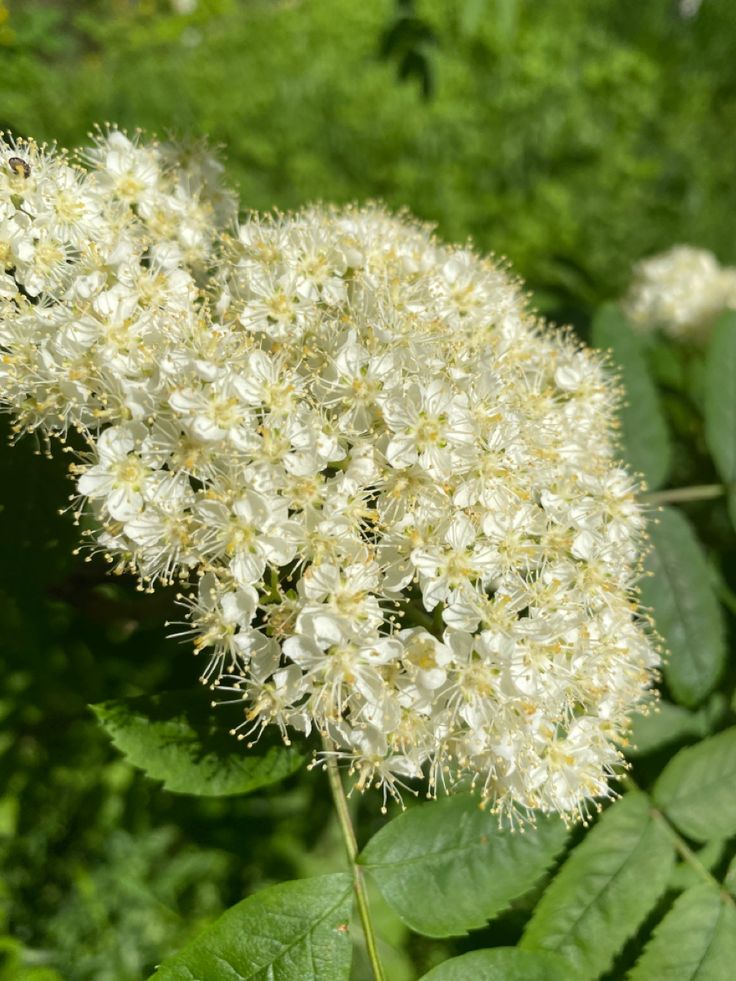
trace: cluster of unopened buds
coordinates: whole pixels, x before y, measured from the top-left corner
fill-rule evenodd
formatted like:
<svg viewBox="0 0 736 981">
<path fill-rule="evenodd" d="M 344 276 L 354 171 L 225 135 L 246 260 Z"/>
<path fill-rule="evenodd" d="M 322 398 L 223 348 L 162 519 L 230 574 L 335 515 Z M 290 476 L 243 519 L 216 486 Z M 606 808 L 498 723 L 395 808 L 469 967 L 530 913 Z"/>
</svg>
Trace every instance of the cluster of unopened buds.
<svg viewBox="0 0 736 981">
<path fill-rule="evenodd" d="M 74 156 L 27 142 L 3 142 L 0 170 L 0 392 L 18 433 L 58 438 L 74 451 L 75 511 L 86 516 L 91 547 L 146 587 L 180 581 L 191 637 L 216 700 L 235 698 L 244 708 L 238 736 L 252 744 L 266 726 L 277 726 L 285 740 L 316 730 L 362 788 L 377 785 L 392 796 L 423 778 L 430 793 L 468 781 L 499 810 L 584 812 L 591 800 L 609 795 L 632 713 L 650 686 L 659 657 L 636 599 L 644 523 L 636 482 L 618 462 L 612 422 L 618 394 L 599 356 L 531 317 L 518 283 L 501 266 L 467 249 L 442 246 L 425 226 L 377 207 L 310 210 L 237 221 L 235 201 L 220 185 L 221 169 L 202 147 L 183 151 L 162 143 L 146 143 L 112 129 Z"/>
</svg>

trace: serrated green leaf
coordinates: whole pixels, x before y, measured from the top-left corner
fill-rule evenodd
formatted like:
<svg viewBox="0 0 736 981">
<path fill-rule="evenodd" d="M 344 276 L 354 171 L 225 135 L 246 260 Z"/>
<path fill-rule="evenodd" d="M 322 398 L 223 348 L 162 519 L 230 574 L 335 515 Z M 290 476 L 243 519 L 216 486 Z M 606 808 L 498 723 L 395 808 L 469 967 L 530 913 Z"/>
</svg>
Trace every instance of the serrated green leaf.
<svg viewBox="0 0 736 981">
<path fill-rule="evenodd" d="M 666 643 L 668 655 L 663 671 L 668 686 L 676 701 L 689 707 L 696 705 L 713 689 L 723 670 L 726 654 L 722 613 L 712 585 L 706 558 L 691 526 L 681 512 L 666 507 L 649 528 L 653 547 L 645 561 L 646 571 L 652 573 L 641 581 L 641 603 L 652 610 L 656 627 Z"/>
<path fill-rule="evenodd" d="M 428 936 L 441 937 L 461 934 L 484 925 L 489 919 L 530 888 L 543 874 L 563 847 L 567 833 L 559 817 L 540 817 L 537 828 L 529 828 L 523 832 L 499 829 L 494 817 L 480 807 L 478 796 L 460 794 L 415 807 L 394 819 L 374 836 L 359 857 L 359 861 L 370 872 L 388 903 L 411 929 Z"/>
<path fill-rule="evenodd" d="M 662 485 L 669 473 L 671 461 L 671 449 L 669 435 L 656 388 L 650 374 L 640 341 L 624 314 L 615 304 L 609 303 L 599 309 L 594 318 L 592 328 L 593 345 L 603 350 L 610 350 L 625 389 L 626 397 L 619 413 L 624 454 L 626 461 L 635 472 L 643 474 L 649 486 L 655 488 Z"/>
<path fill-rule="evenodd" d="M 544 894 L 527 926 L 520 946 L 524 949 L 545 949 L 560 953 L 573 968 L 587 978 L 597 977 L 609 968 L 614 956 L 647 915 L 665 889 L 674 863 L 674 847 L 666 829 L 652 819 L 649 800 L 644 793 L 629 793 L 605 812 L 599 821 L 572 853 Z"/>
<path fill-rule="evenodd" d="M 98 719 L 127 760 L 152 778 L 163 781 L 165 789 L 173 792 L 200 795 L 222 796 L 246 793 L 280 780 L 296 771 L 303 762 L 303 757 L 293 749 L 277 745 L 246 748 L 229 735 L 227 718 L 211 707 L 205 691 L 196 690 L 183 692 L 170 692 L 102 703 L 92 707 Z"/>
<path fill-rule="evenodd" d="M 629 975 L 629 981 L 732 981 L 736 965 L 736 907 L 722 896 L 717 887 L 704 884 L 693 887 L 678 897 L 672 908 L 656 928 L 653 937 Z"/>
<path fill-rule="evenodd" d="M 736 834 L 736 727 L 732 727 L 691 747 L 681 750 L 668 764 L 654 785 L 653 794 L 654 803 L 681 832 L 694 840 L 704 842 L 711 839 L 726 838 Z"/>
<path fill-rule="evenodd" d="M 719 474 L 725 483 L 736 483 L 736 312 L 730 311 L 721 316 L 714 327 L 707 352 L 706 363 L 705 429 L 706 441 Z"/>
<path fill-rule="evenodd" d="M 474 951 L 451 959 L 430 970 L 420 981 L 571 981 L 569 964 L 559 956 L 543 951 L 530 951 L 509 947 L 498 947 L 491 949 Z"/>
<path fill-rule="evenodd" d="M 347 981 L 350 971 L 352 948 L 350 929 L 352 906 L 352 877 L 345 874 L 334 874 L 280 884 L 266 889 L 235 905 L 178 953 L 161 964 L 153 976 L 156 981 L 301 981 Z"/>
<path fill-rule="evenodd" d="M 701 738 L 708 734 L 707 719 L 702 711 L 692 712 L 682 707 L 662 701 L 646 715 L 637 714 L 632 717 L 630 745 L 626 747 L 626 755 L 632 757 L 642 756 L 678 740 L 691 736 Z"/>
</svg>

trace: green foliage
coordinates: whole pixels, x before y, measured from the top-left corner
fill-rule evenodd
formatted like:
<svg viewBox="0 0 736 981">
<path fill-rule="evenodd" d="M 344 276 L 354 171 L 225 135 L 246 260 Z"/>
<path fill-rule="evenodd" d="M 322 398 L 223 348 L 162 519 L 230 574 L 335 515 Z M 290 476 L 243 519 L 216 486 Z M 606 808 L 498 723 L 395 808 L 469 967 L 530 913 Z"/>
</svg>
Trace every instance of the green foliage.
<svg viewBox="0 0 736 981">
<path fill-rule="evenodd" d="M 666 507 L 649 527 L 653 546 L 646 560 L 646 570 L 652 574 L 641 582 L 642 604 L 651 609 L 657 629 L 663 638 L 668 652 L 664 667 L 664 674 L 668 687 L 677 701 L 687 706 L 697 705 L 713 689 L 723 670 L 726 654 L 721 611 L 711 584 L 705 555 L 689 522 L 681 513 Z"/>
<path fill-rule="evenodd" d="M 211 916 L 220 912 L 230 861 L 225 852 L 211 848 L 196 847 L 182 841 L 181 833 L 172 825 L 134 834 L 112 828 L 104 853 L 95 855 L 94 865 L 85 868 L 83 855 L 77 859 L 73 883 L 62 904 L 48 924 L 48 938 L 51 949 L 66 952 L 70 937 L 75 940 L 75 951 L 71 950 L 62 967 L 64 974 L 104 981 L 145 977 L 157 958 L 187 942 L 189 929 L 196 929 Z M 191 926 L 184 924 L 182 914 L 191 920 Z"/>
<path fill-rule="evenodd" d="M 28 954 L 19 943 L 11 938 L 0 937 L 0 981 L 64 981 L 55 970 L 39 965 L 27 964 Z"/>
<path fill-rule="evenodd" d="M 422 981 L 570 981 L 569 966 L 563 959 L 547 952 L 498 947 L 491 950 L 483 950 L 475 951 L 447 961 L 432 970 L 422 978 Z"/>
<path fill-rule="evenodd" d="M 625 391 L 625 398 L 619 410 L 623 456 L 632 470 L 643 475 L 649 486 L 655 488 L 663 484 L 670 470 L 671 449 L 668 432 L 657 394 L 640 341 L 620 309 L 614 304 L 605 304 L 595 315 L 592 326 L 592 343 L 601 350 L 609 350 Z"/>
<path fill-rule="evenodd" d="M 710 451 L 719 473 L 725 483 L 736 482 L 736 313 L 729 312 L 722 315 L 714 328 L 708 351 L 706 366 L 707 376 L 705 410 L 705 433 Z"/>
<path fill-rule="evenodd" d="M 655 802 L 678 829 L 690 838 L 701 842 L 736 835 L 736 727 L 732 727 L 689 748 L 681 750 L 668 764 L 654 786 L 653 797 Z"/>
<path fill-rule="evenodd" d="M 710 732 L 711 716 L 709 707 L 705 706 L 696 712 L 692 712 L 680 706 L 665 702 L 659 702 L 653 710 L 646 715 L 640 714 L 633 718 L 630 745 L 626 748 L 627 755 L 632 757 L 641 756 L 677 741 L 691 737 L 700 738 L 705 737 Z"/>
<path fill-rule="evenodd" d="M 371 874 L 386 900 L 411 929 L 431 937 L 456 935 L 481 926 L 531 887 L 544 873 L 564 845 L 567 831 L 558 817 L 539 817 L 537 828 L 527 828 L 523 833 L 499 828 L 474 795 L 461 794 L 413 808 L 386 825 L 368 844 L 358 860 Z"/>
<path fill-rule="evenodd" d="M 724 483 L 734 485 L 729 491 L 729 507 L 732 519 L 736 528 L 736 312 L 727 312 L 721 316 L 715 326 L 709 346 L 706 363 L 705 412 L 705 435 L 710 451 L 719 474 Z"/>
<path fill-rule="evenodd" d="M 711 873 L 721 865 L 729 844 L 724 840 L 713 839 L 694 852 L 700 867 L 690 862 L 683 860 L 678 862 L 672 872 L 669 883 L 669 888 L 679 892 L 683 891 L 693 886 L 702 884 L 704 880 L 703 869 Z"/>
<path fill-rule="evenodd" d="M 652 940 L 629 976 L 630 981 L 651 981 L 656 978 L 672 981 L 728 981 L 732 978 L 736 961 L 736 905 L 711 885 L 701 884 L 683 893 L 656 929 Z"/>
<path fill-rule="evenodd" d="M 733 857 L 730 863 L 724 878 L 724 886 L 732 896 L 736 896 L 736 856 Z"/>
<path fill-rule="evenodd" d="M 267 749 L 256 747 L 247 751 L 227 734 L 222 716 L 216 717 L 210 705 L 209 692 L 201 690 L 166 693 L 104 703 L 93 707 L 98 719 L 128 761 L 141 769 L 151 778 L 161 780 L 166 790 L 187 794 L 220 796 L 247 793 L 281 780 L 295 772 L 303 762 L 303 757 L 295 750 L 277 744 Z"/>
<path fill-rule="evenodd" d="M 348 981 L 352 952 L 350 929 L 352 905 L 352 881 L 349 875 L 336 874 L 273 886 L 237 904 L 191 942 L 178 954 L 164 962 L 155 974 L 156 981 L 194 981 L 197 977 L 209 981 L 304 981 Z"/>
<path fill-rule="evenodd" d="M 643 793 L 631 793 L 608 810 L 600 821 L 572 853 L 543 896 L 525 930 L 522 946 L 526 950 L 545 949 L 559 953 L 568 961 L 572 969 L 586 977 L 597 977 L 610 966 L 614 956 L 626 940 L 633 934 L 665 890 L 674 859 L 674 850 L 670 836 L 650 815 L 650 802 Z"/>
<path fill-rule="evenodd" d="M 723 317 L 706 351 L 634 334 L 616 306 L 598 304 L 623 292 L 633 260 L 683 240 L 714 249 L 723 263 L 736 263 L 736 190 L 725 136 L 736 128 L 736 71 L 733 11 L 728 3 L 704 2 L 696 18 L 681 19 L 675 2 L 499 0 L 284 3 L 203 0 L 183 15 L 167 0 L 86 0 L 73 4 L 0 1 L 0 126 L 69 144 L 80 143 L 98 120 L 210 138 L 227 146 L 227 171 L 248 206 L 293 208 L 314 199 L 341 201 L 378 197 L 436 223 L 444 237 L 508 255 L 534 291 L 534 304 L 589 337 L 610 354 L 625 391 L 621 412 L 622 453 L 653 489 L 736 480 L 736 320 Z M 11 452 L 0 449 L 3 509 L 0 513 L 0 627 L 4 639 L 0 680 L 0 858 L 2 862 L 0 980 L 12 981 L 139 981 L 163 962 L 159 977 L 347 977 L 350 953 L 350 880 L 325 874 L 345 867 L 320 772 L 299 770 L 297 754 L 259 746 L 249 754 L 223 734 L 222 755 L 197 711 L 140 693 L 197 688 L 191 657 L 179 655 L 160 625 L 174 615 L 172 595 L 140 596 L 128 581 L 107 579 L 103 561 L 72 558 L 78 530 L 55 510 L 68 495 L 63 456 L 51 463 L 37 459 L 31 439 Z M 468 796 L 420 805 L 380 829 L 372 796 L 352 803 L 366 869 L 410 928 L 435 937 L 479 931 L 462 939 L 431 940 L 412 934 L 387 907 L 377 917 L 390 978 L 469 979 L 560 977 L 718 980 L 733 975 L 736 883 L 734 742 L 736 667 L 727 644 L 736 611 L 736 494 L 730 490 L 731 523 L 724 499 L 679 502 L 650 523 L 653 546 L 641 592 L 668 650 L 661 711 L 633 719 L 630 755 L 639 787 L 571 836 L 575 845 L 548 886 L 544 875 L 565 845 L 560 824 L 510 836 Z M 309 964 L 306 941 L 271 969 L 268 957 L 311 930 L 329 966 Z M 267 959 L 233 972 L 208 954 L 253 958 L 256 943 Z M 351 981 L 370 977 L 358 937 Z M 87 707 L 99 703 L 123 760 Z M 133 767 L 190 796 L 167 793 Z M 272 886 L 308 874 L 322 877 Z"/>
<path fill-rule="evenodd" d="M 121 759 L 88 704 L 184 685 L 198 693 L 192 657 L 181 656 L 165 635 L 164 620 L 175 618 L 171 595 L 141 596 L 130 582 L 109 579 L 104 562 L 85 563 L 71 555 L 79 530 L 56 510 L 69 492 L 63 455 L 51 462 L 37 458 L 31 439 L 12 449 L 0 443 L 0 475 L 4 487 L 18 490 L 4 495 L 0 512 L 0 627 L 3 637 L 0 707 L 5 731 L 0 739 L 0 860 L 3 872 L 0 894 L 0 920 L 20 950 L 8 971 L 8 981 L 22 976 L 19 969 L 53 972 L 67 981 L 138 981 L 228 905 L 262 885 L 303 874 L 304 835 L 318 843 L 328 812 L 319 780 L 294 775 L 287 786 L 240 798 L 186 798 L 165 793 Z M 224 710 L 224 740 L 233 748 Z"/>
</svg>

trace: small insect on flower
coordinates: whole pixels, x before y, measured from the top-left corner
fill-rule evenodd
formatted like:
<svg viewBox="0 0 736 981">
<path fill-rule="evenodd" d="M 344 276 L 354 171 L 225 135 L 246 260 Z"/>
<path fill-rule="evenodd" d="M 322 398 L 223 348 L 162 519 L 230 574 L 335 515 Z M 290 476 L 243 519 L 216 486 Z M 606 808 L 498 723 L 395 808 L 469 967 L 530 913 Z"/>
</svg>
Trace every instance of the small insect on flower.
<svg viewBox="0 0 736 981">
<path fill-rule="evenodd" d="M 27 161 L 19 157 L 15 156 L 8 159 L 8 165 L 15 175 L 21 175 L 26 179 L 30 178 L 31 168 Z"/>
</svg>

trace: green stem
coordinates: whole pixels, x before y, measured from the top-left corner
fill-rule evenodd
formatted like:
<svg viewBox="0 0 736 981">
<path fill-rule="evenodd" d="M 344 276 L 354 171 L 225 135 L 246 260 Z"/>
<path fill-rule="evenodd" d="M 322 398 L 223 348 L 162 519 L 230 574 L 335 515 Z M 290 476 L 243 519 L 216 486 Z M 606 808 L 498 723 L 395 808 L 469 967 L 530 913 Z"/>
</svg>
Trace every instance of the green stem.
<svg viewBox="0 0 736 981">
<path fill-rule="evenodd" d="M 715 499 L 722 496 L 728 492 L 729 487 L 722 484 L 711 484 L 707 485 L 696 485 L 680 488 L 667 489 L 662 491 L 647 493 L 641 496 L 644 502 L 655 505 Z"/>
<path fill-rule="evenodd" d="M 363 870 L 357 862 L 358 846 L 341 778 L 335 757 L 330 754 L 327 758 L 327 772 L 331 791 L 353 877 L 357 906 L 365 938 L 367 951 L 375 981 L 385 981 L 385 976 L 380 960 L 368 902 Z M 324 745 L 329 754 L 334 752 L 334 747 L 325 738 Z"/>
</svg>

